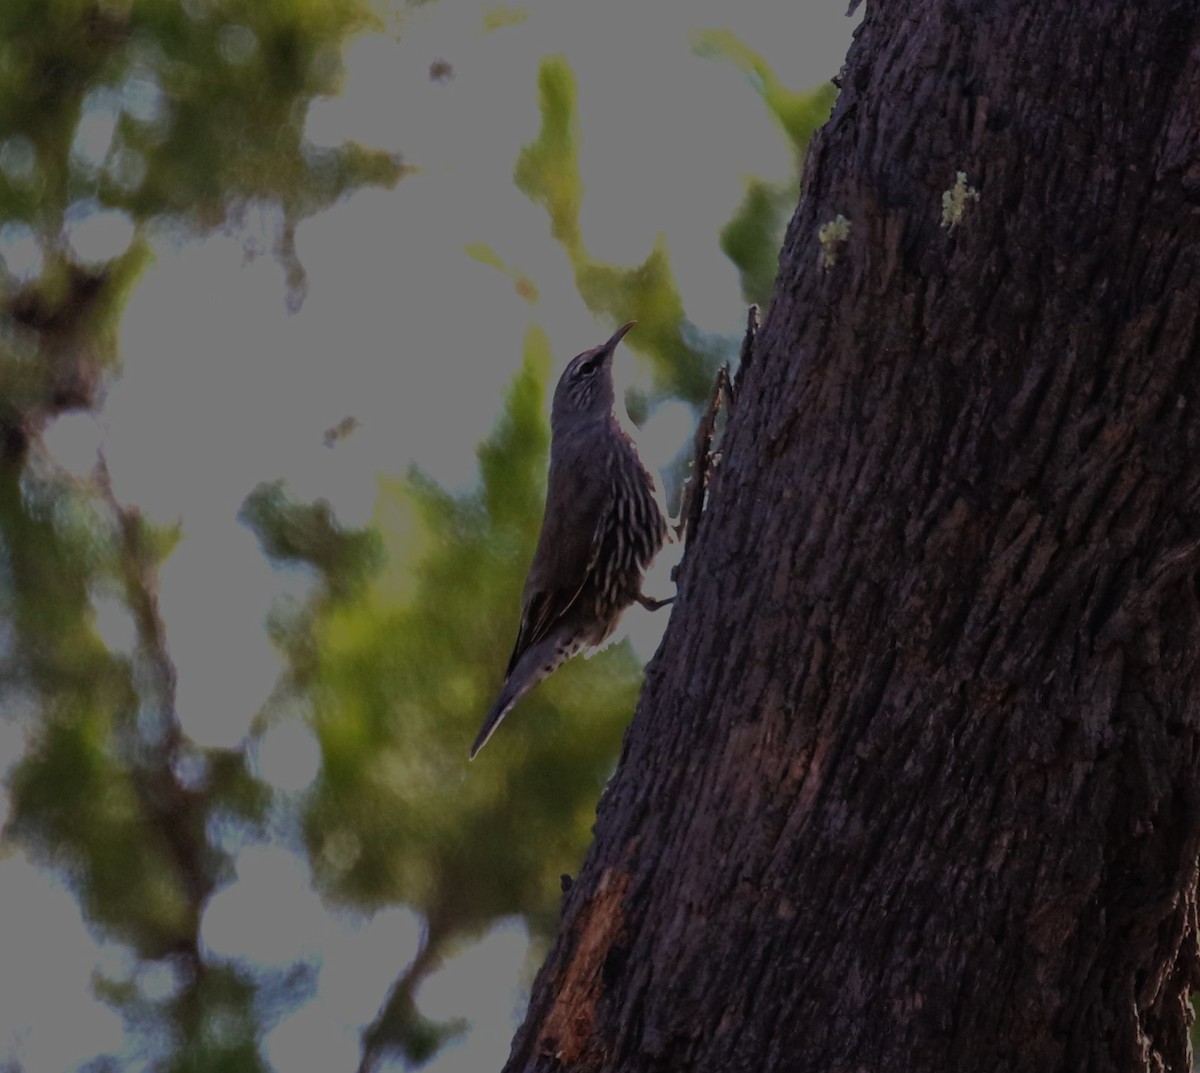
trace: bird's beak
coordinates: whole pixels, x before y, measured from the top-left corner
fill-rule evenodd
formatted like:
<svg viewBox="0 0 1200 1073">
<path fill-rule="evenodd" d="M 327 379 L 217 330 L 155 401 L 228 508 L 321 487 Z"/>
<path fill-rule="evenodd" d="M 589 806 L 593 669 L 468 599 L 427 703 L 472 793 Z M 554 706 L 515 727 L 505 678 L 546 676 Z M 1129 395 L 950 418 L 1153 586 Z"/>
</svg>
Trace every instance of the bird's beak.
<svg viewBox="0 0 1200 1073">
<path fill-rule="evenodd" d="M 630 321 L 620 327 L 604 345 L 602 350 L 609 353 L 613 352 L 624 336 L 636 325 L 636 321 Z"/>
</svg>

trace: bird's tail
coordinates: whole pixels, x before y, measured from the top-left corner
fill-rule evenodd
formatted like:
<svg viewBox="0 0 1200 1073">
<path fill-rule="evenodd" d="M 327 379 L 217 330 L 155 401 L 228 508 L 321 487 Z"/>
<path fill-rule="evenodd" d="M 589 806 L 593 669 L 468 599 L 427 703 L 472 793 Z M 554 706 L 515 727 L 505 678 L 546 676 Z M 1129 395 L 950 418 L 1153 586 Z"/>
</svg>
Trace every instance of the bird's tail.
<svg viewBox="0 0 1200 1073">
<path fill-rule="evenodd" d="M 563 645 L 558 637 L 551 637 L 544 640 L 523 654 L 517 662 L 503 684 L 499 695 L 486 717 L 470 751 L 469 759 L 473 759 L 488 741 L 504 718 L 520 699 L 571 655 L 578 651 L 579 645 Z"/>
<path fill-rule="evenodd" d="M 470 750 L 469 759 L 473 760 L 478 753 L 488 741 L 498 727 L 500 723 L 516 703 L 518 696 L 510 694 L 509 682 L 506 682 L 499 697 L 489 711 L 479 732 Z"/>
</svg>

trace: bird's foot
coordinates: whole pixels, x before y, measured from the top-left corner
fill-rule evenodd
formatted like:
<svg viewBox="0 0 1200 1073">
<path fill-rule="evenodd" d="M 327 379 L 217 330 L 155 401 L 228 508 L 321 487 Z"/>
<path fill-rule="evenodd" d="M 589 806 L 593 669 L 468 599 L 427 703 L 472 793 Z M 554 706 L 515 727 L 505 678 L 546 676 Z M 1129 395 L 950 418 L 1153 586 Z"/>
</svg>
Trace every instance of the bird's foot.
<svg viewBox="0 0 1200 1073">
<path fill-rule="evenodd" d="M 675 596 L 659 599 L 647 596 L 643 593 L 639 593 L 635 599 L 643 607 L 649 611 L 655 611 L 666 605 L 673 603 L 675 599 Z"/>
</svg>

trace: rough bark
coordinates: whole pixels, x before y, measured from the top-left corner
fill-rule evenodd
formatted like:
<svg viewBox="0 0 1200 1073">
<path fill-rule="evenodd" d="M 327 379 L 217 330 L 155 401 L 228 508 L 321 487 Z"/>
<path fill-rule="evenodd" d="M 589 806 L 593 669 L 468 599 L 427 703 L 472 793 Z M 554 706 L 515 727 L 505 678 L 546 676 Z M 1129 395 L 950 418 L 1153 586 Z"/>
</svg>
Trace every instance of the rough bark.
<svg viewBox="0 0 1200 1073">
<path fill-rule="evenodd" d="M 735 408 L 700 534 L 683 568 L 678 601 L 598 817 L 596 836 L 506 1067 L 509 1071 L 1186 1070 L 1189 993 L 1198 980 L 1196 897 L 1200 816 L 1200 4 L 1125 0 L 871 3 L 843 76 L 842 96 L 806 162 L 805 190 L 786 239 L 777 293 Z"/>
</svg>

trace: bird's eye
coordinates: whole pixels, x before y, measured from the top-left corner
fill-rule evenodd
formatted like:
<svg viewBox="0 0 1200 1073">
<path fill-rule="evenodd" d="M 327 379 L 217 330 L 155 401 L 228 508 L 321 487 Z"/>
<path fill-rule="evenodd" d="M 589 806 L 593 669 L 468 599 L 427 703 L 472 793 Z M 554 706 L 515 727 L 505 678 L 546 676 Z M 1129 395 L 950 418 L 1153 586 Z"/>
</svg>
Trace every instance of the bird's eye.
<svg viewBox="0 0 1200 1073">
<path fill-rule="evenodd" d="M 584 377 L 592 376 L 596 370 L 598 363 L 596 359 L 592 359 L 583 363 L 579 367 L 579 374 Z"/>
</svg>

